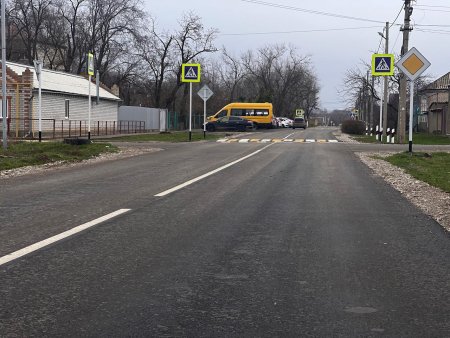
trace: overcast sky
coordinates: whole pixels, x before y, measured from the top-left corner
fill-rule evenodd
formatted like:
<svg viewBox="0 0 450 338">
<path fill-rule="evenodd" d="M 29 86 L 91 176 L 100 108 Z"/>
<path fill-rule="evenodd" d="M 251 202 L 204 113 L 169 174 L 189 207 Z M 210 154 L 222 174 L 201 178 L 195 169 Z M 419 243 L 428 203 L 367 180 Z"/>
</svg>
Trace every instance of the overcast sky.
<svg viewBox="0 0 450 338">
<path fill-rule="evenodd" d="M 239 0 L 192 0 L 188 1 L 176 0 L 144 0 L 147 9 L 156 20 L 159 30 L 174 30 L 179 26 L 178 21 L 185 12 L 191 11 L 200 16 L 205 27 L 217 28 L 219 32 L 216 42 L 216 47 L 223 47 L 237 55 L 249 49 L 256 49 L 267 44 L 286 43 L 295 46 L 301 55 L 309 55 L 320 85 L 320 107 L 330 110 L 345 108 L 346 104 L 339 95 L 338 90 L 342 85 L 346 70 L 359 67 L 363 69 L 362 60 L 370 64 L 372 52 L 379 50 L 381 37 L 377 34 L 382 31 L 386 21 L 393 22 L 399 13 L 404 0 L 323 0 L 319 1 L 271 0 L 250 2 Z M 413 23 L 417 25 L 410 35 L 410 47 L 415 47 L 432 63 L 427 73 L 436 79 L 450 71 L 450 0 L 419 0 L 414 2 Z M 390 53 L 399 54 L 402 42 L 399 26 L 395 25 L 390 29 Z M 353 17 L 354 19 L 319 14 L 307 13 L 302 10 L 322 12 L 339 16 Z M 402 25 L 404 17 L 404 10 L 395 22 Z M 384 53 L 384 39 L 380 51 Z M 255 3 L 257 2 L 271 4 L 271 6 Z M 441 27 L 426 25 L 443 25 Z"/>
</svg>

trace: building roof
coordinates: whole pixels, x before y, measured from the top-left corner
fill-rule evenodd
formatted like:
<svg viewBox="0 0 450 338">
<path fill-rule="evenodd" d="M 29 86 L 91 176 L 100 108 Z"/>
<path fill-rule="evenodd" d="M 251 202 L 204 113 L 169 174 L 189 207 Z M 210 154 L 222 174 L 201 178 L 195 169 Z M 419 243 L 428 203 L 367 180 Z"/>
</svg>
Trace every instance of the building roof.
<svg viewBox="0 0 450 338">
<path fill-rule="evenodd" d="M 88 80 L 85 77 L 68 73 L 45 69 L 43 67 L 41 76 L 42 82 L 42 90 L 75 95 L 89 96 Z M 39 85 L 36 73 L 33 66 L 26 65 L 10 62 L 6 62 L 7 66 L 16 73 L 20 75 L 28 68 L 33 72 L 33 86 L 36 90 Z M 120 98 L 100 86 L 99 93 L 100 98 L 109 100 L 120 101 Z M 91 95 L 96 97 L 96 88 L 95 83 L 91 83 Z"/>
<path fill-rule="evenodd" d="M 426 86 L 423 90 L 431 91 L 436 90 L 448 90 L 448 88 L 450 85 L 450 72 L 443 76 Z"/>
</svg>

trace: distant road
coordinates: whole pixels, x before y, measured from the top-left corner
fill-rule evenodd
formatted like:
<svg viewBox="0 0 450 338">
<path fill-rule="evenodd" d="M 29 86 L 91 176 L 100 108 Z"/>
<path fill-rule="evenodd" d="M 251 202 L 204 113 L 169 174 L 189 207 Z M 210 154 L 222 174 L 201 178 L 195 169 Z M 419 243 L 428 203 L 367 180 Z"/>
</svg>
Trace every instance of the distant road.
<svg viewBox="0 0 450 338">
<path fill-rule="evenodd" d="M 450 336 L 450 263 L 450 237 L 436 222 L 424 215 L 381 179 L 373 176 L 354 154 L 354 150 L 375 147 L 340 143 L 235 143 L 202 142 L 175 144 L 150 144 L 165 150 L 132 158 L 54 170 L 42 174 L 0 180 L 0 258 L 82 225 L 93 226 L 0 266 L 0 336 L 33 336 L 74 337 L 86 336 L 229 337 L 446 337 Z M 276 138 L 334 139 L 332 128 L 310 128 L 302 130 L 281 129 L 240 136 Z M 130 209 L 105 221 L 99 218 L 122 209 Z"/>
</svg>

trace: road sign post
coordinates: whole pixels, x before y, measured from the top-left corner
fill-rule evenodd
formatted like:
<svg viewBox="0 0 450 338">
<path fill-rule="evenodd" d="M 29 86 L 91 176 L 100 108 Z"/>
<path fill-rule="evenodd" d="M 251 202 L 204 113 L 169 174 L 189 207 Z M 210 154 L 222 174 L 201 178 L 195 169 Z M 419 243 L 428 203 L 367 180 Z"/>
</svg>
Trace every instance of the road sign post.
<svg viewBox="0 0 450 338">
<path fill-rule="evenodd" d="M 195 82 L 200 82 L 200 76 L 201 68 L 200 64 L 182 64 L 182 72 L 181 81 L 183 82 L 190 83 L 190 100 L 189 123 L 189 141 L 193 140 L 192 139 L 192 83 Z"/>
<path fill-rule="evenodd" d="M 413 141 L 412 137 L 413 119 L 413 109 L 414 87 L 414 82 L 431 64 L 417 49 L 413 47 L 398 61 L 396 65 L 405 75 L 410 81 L 410 90 L 409 131 L 409 152 L 412 153 L 412 147 Z"/>
<path fill-rule="evenodd" d="M 206 137 L 206 103 L 209 98 L 213 95 L 213 93 L 210 88 L 206 85 L 204 85 L 197 94 L 203 99 L 204 103 L 204 121 L 203 126 L 204 140 Z"/>
<path fill-rule="evenodd" d="M 93 55 L 92 53 L 88 53 L 88 83 L 89 81 L 88 88 L 88 102 L 89 106 L 88 111 L 88 138 L 90 141 L 91 115 L 91 76 L 94 75 L 94 60 Z"/>
<path fill-rule="evenodd" d="M 384 76 L 386 77 L 394 75 L 394 54 L 372 54 L 372 76 Z M 383 83 L 381 84 L 380 107 L 380 116 L 379 120 L 380 132 L 380 136 L 379 141 L 383 143 L 383 134 L 381 133 L 383 130 L 382 125 L 383 127 L 383 92 L 386 88 L 383 88 Z M 384 84 L 386 87 L 386 80 Z M 387 112 L 384 112 L 386 116 Z"/>
<path fill-rule="evenodd" d="M 6 150 L 7 148 L 7 100 L 6 67 L 6 28 L 5 19 L 6 15 L 5 6 L 5 0 L 1 0 L 1 37 L 2 59 L 2 129 L 2 133 L 3 149 Z"/>
</svg>

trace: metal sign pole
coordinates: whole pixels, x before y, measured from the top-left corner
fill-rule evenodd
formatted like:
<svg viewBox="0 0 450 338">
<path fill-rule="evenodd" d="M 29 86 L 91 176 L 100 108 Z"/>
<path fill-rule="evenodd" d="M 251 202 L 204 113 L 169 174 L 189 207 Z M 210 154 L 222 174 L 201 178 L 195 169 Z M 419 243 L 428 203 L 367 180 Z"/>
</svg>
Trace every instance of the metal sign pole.
<svg viewBox="0 0 450 338">
<path fill-rule="evenodd" d="M 189 119 L 189 141 L 193 140 L 192 139 L 192 82 L 190 82 L 190 102 Z"/>
<path fill-rule="evenodd" d="M 88 111 L 88 140 L 90 140 L 90 134 L 91 116 L 91 76 L 89 73 L 88 95 L 88 102 L 89 106 Z"/>
<path fill-rule="evenodd" d="M 1 0 L 1 34 L 2 56 L 2 118 L 3 116 L 2 123 L 2 127 L 3 133 L 2 137 L 3 141 L 3 147 L 6 151 L 7 147 L 7 101 L 6 78 L 6 33 L 5 16 L 6 18 L 5 11 L 5 0 Z"/>
<path fill-rule="evenodd" d="M 380 108 L 379 125 L 380 139 L 380 143 L 384 142 L 383 141 L 382 126 L 382 119 L 383 99 L 381 94 L 380 97 Z M 383 94 L 383 81 L 381 81 L 381 92 L 379 93 Z"/>
<path fill-rule="evenodd" d="M 409 115 L 410 113 L 409 120 L 409 152 L 412 153 L 412 147 L 413 141 L 412 137 L 413 137 L 412 133 L 413 125 L 413 106 L 414 86 L 414 82 L 412 79 L 410 82 L 410 104 Z"/>
<path fill-rule="evenodd" d="M 206 139 L 206 104 L 207 100 L 205 98 L 204 100 L 204 118 L 203 129 L 204 139 Z M 205 89 L 205 96 L 206 94 L 206 87 Z"/>
<path fill-rule="evenodd" d="M 41 61 L 38 65 L 39 69 L 39 77 L 38 81 L 39 83 L 38 98 L 39 102 L 38 106 L 39 122 L 39 142 L 43 141 L 42 140 L 42 65 Z"/>
</svg>

